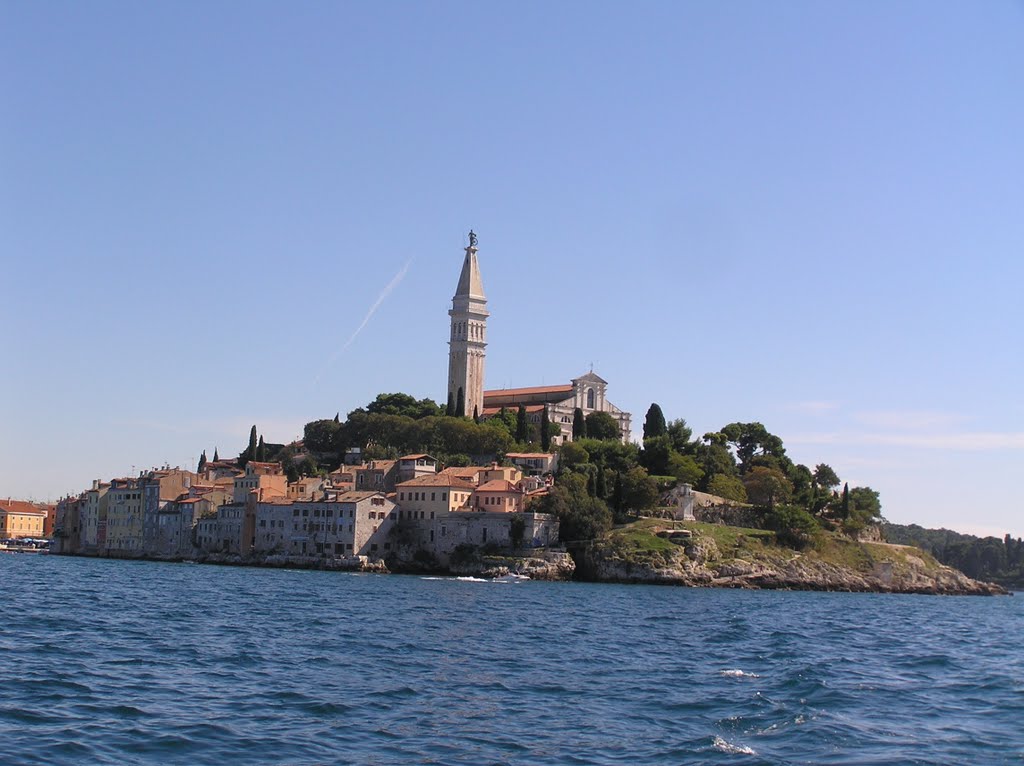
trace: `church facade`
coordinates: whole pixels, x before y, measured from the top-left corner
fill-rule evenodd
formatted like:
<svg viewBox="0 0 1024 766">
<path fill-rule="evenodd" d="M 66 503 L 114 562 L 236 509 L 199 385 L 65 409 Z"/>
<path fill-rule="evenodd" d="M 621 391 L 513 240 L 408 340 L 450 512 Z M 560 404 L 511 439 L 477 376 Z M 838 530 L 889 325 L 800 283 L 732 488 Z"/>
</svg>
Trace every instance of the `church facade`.
<svg viewBox="0 0 1024 766">
<path fill-rule="evenodd" d="M 631 415 L 612 404 L 606 397 L 607 382 L 591 371 L 572 380 L 570 384 L 484 391 L 487 309 L 477 254 L 477 236 L 471 231 L 456 292 L 452 300 L 449 347 L 448 410 L 451 414 L 488 418 L 505 409 L 514 410 L 523 405 L 531 422 L 539 424 L 546 408 L 549 420 L 561 426 L 561 435 L 551 440 L 558 445 L 571 440 L 574 410 L 578 408 L 586 415 L 595 412 L 605 412 L 612 416 L 619 425 L 622 441 L 630 441 Z"/>
</svg>

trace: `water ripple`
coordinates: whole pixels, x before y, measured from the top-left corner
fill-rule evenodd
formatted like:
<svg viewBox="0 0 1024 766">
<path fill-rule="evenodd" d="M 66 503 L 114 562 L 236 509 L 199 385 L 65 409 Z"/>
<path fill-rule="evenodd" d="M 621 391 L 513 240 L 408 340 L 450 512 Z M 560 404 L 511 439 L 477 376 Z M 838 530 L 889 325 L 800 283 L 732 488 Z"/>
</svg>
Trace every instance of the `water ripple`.
<svg viewBox="0 0 1024 766">
<path fill-rule="evenodd" d="M 8 601 L 0 636 L 3 677 L 0 695 L 0 760 L 5 764 L 399 764 L 801 764 L 999 764 L 1024 762 L 1024 660 L 1018 644 L 1024 622 L 1021 600 L 703 590 L 526 582 L 511 589 L 474 581 L 281 570 L 261 570 L 49 557 L 3 557 L 0 567 Z"/>
</svg>

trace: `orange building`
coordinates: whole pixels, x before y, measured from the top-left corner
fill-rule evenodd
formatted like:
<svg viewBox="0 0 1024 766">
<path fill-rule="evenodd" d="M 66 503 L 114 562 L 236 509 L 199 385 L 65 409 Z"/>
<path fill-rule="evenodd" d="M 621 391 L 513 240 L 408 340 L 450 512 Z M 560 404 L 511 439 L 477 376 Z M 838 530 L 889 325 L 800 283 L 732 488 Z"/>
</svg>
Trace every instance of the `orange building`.
<svg viewBox="0 0 1024 766">
<path fill-rule="evenodd" d="M 0 538 L 4 539 L 23 538 L 44 538 L 44 529 L 47 517 L 47 506 L 39 507 L 29 502 L 8 499 L 0 501 Z"/>
</svg>

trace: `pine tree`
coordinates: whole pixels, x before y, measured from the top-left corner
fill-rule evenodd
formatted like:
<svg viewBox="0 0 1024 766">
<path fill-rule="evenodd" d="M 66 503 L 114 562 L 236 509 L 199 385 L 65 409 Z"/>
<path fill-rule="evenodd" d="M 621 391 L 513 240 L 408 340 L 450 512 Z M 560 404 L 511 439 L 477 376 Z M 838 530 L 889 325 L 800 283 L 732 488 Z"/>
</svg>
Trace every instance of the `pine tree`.
<svg viewBox="0 0 1024 766">
<path fill-rule="evenodd" d="M 575 408 L 573 416 L 572 435 L 573 441 L 586 438 L 587 434 L 586 422 L 584 414 L 581 408 Z"/>
<path fill-rule="evenodd" d="M 197 469 L 197 473 L 201 473 L 204 471 L 207 461 L 205 450 L 203 450 L 199 460 Z"/>
<path fill-rule="evenodd" d="M 455 415 L 459 417 L 465 417 L 466 413 L 464 392 L 462 386 L 458 389 L 456 402 Z"/>
<path fill-rule="evenodd" d="M 612 508 L 616 514 L 621 514 L 623 509 L 623 495 L 622 474 L 617 472 L 612 499 Z"/>
<path fill-rule="evenodd" d="M 548 415 L 548 407 L 545 405 L 542 417 L 540 432 L 541 446 L 543 452 L 547 452 L 549 450 L 551 441 L 550 428 L 550 423 Z"/>
<path fill-rule="evenodd" d="M 524 404 L 520 404 L 518 409 L 517 416 L 516 431 L 515 438 L 518 443 L 526 443 L 528 440 L 528 428 L 526 408 Z"/>
<path fill-rule="evenodd" d="M 446 415 L 450 417 L 455 416 L 455 401 L 453 393 L 449 390 L 448 395 L 446 410 Z"/>
<path fill-rule="evenodd" d="M 665 418 L 660 406 L 656 403 L 652 403 L 647 412 L 643 428 L 643 440 L 656 437 L 667 435 L 667 426 Z"/>
</svg>

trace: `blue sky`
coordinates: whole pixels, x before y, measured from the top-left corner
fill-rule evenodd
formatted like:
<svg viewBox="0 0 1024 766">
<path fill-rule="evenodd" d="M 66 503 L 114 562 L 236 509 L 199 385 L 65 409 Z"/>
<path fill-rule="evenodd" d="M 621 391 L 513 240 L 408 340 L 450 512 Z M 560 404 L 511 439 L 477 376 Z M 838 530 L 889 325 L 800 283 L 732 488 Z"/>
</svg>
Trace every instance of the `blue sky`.
<svg viewBox="0 0 1024 766">
<path fill-rule="evenodd" d="M 470 226 L 476 230 L 490 311 L 487 387 L 562 383 L 593 366 L 610 383 L 609 397 L 640 421 L 652 400 L 702 434 L 734 421 L 761 420 L 799 463 L 828 462 L 846 482 L 878 488 L 888 519 L 986 533 L 1024 535 L 1019 483 L 1024 463 L 1022 304 L 1024 213 L 1024 5 L 995 2 L 442 3 L 0 3 L 0 352 L 0 495 L 51 500 L 90 483 L 160 464 L 191 466 L 202 449 L 238 454 L 254 422 L 270 442 L 296 438 L 306 421 L 361 407 L 378 392 L 400 390 L 444 400 L 449 307 Z"/>
</svg>

